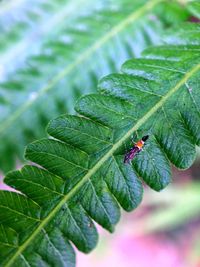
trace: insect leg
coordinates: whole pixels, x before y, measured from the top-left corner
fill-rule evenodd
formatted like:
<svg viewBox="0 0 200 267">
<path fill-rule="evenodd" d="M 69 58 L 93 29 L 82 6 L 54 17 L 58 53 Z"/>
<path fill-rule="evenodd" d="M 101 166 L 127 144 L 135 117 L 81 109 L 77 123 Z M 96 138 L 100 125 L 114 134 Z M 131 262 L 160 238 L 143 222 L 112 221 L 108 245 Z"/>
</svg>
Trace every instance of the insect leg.
<svg viewBox="0 0 200 267">
<path fill-rule="evenodd" d="M 135 142 L 133 137 L 132 135 L 131 140 L 132 145 L 135 145 Z"/>
</svg>

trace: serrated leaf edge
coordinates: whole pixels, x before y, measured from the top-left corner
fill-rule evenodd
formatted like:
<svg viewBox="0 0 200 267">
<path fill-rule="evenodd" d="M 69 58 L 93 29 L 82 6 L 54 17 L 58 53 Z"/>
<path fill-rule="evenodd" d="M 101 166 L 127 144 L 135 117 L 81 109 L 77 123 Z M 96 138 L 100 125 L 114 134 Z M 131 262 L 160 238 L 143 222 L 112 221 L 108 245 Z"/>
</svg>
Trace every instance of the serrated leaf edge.
<svg viewBox="0 0 200 267">
<path fill-rule="evenodd" d="M 26 241 L 20 246 L 18 250 L 9 260 L 6 264 L 5 266 L 7 267 L 11 266 L 11 265 L 18 256 L 27 248 L 29 244 L 37 235 L 42 229 L 55 215 L 66 202 L 82 187 L 87 180 L 89 180 L 92 175 L 96 173 L 96 172 L 103 164 L 124 142 L 150 118 L 159 108 L 163 106 L 164 103 L 188 81 L 190 77 L 191 77 L 197 72 L 200 70 L 200 63 L 195 66 L 183 76 L 183 78 L 171 89 L 168 92 L 165 96 L 163 96 L 161 100 L 152 108 L 140 119 L 138 121 L 119 141 L 114 144 L 110 151 L 105 154 L 97 163 L 97 164 L 93 166 L 93 168 L 89 170 L 87 174 L 83 177 L 81 181 L 77 183 L 73 189 L 66 195 L 63 198 L 59 203 L 49 214 L 41 223 Z"/>
</svg>

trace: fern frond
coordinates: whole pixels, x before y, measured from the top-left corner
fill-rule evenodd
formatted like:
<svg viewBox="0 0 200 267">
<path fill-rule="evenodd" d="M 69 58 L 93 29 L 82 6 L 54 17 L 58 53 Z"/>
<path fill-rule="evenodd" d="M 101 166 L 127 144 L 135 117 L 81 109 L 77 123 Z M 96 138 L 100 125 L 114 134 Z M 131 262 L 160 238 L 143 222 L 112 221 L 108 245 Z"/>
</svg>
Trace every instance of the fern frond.
<svg viewBox="0 0 200 267">
<path fill-rule="evenodd" d="M 5 178 L 5 182 L 23 194 L 1 191 L 0 196 L 1 201 L 0 210 L 0 231 L 1 257 L 3 266 L 19 266 L 27 264 L 37 266 L 49 264 L 56 266 L 74 266 L 74 252 L 68 240 L 74 243 L 78 249 L 84 252 L 89 252 L 97 243 L 97 232 L 92 220 L 94 220 L 112 233 L 120 215 L 120 206 L 127 211 L 131 211 L 138 206 L 142 198 L 142 178 L 145 183 L 155 190 L 159 191 L 166 187 L 171 180 L 171 173 L 170 162 L 180 169 L 187 169 L 195 159 L 195 145 L 200 145 L 200 95 L 199 91 L 200 75 L 199 53 L 200 49 L 200 25 L 186 24 L 180 31 L 166 40 L 165 45 L 150 48 L 143 53 L 143 57 L 125 62 L 122 67 L 122 72 L 109 75 L 103 78 L 99 84 L 99 93 L 83 96 L 78 102 L 75 107 L 79 115 L 63 115 L 51 121 L 47 130 L 51 138 L 39 140 L 28 145 L 25 155 L 28 160 L 35 162 L 38 166 L 27 165 L 20 170 L 9 173 Z M 147 147 L 133 160 L 132 165 L 124 164 L 124 143 L 129 143 L 132 134 L 136 140 L 147 134 L 150 136 Z"/>
<path fill-rule="evenodd" d="M 158 42 L 160 34 L 170 25 L 187 18 L 188 12 L 175 2 L 166 3 L 160 0 L 143 1 L 119 0 L 92 1 L 88 0 L 82 1 L 78 0 L 72 1 L 45 1 L 21 2 L 23 10 L 15 8 L 9 15 L 11 17 L 13 12 L 24 18 L 17 23 L 15 18 L 8 28 L 7 35 L 4 31 L 1 64 L 5 63 L 4 70 L 6 79 L 1 83 L 0 106 L 0 133 L 1 139 L 0 154 L 5 156 L 0 158 L 0 168 L 6 171 L 12 168 L 16 157 L 22 158 L 22 152 L 24 145 L 33 140 L 44 136 L 44 125 L 53 117 L 65 112 L 73 110 L 74 102 L 81 94 L 89 92 L 95 88 L 98 79 L 108 73 L 119 70 L 120 65 L 128 58 L 139 55 L 141 50 L 148 46 Z M 176 19 L 172 22 L 169 18 L 177 12 Z M 8 15 L 5 13 L 2 25 L 4 25 Z M 14 36 L 16 32 L 16 40 L 8 39 Z"/>
</svg>

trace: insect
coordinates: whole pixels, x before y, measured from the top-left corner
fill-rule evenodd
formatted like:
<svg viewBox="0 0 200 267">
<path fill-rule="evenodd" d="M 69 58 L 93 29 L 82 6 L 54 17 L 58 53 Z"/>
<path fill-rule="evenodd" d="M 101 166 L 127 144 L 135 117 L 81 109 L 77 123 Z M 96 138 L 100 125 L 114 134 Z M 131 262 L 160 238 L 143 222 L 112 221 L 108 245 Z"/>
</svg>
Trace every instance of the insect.
<svg viewBox="0 0 200 267">
<path fill-rule="evenodd" d="M 131 160 L 142 150 L 144 145 L 146 141 L 149 137 L 149 135 L 145 135 L 147 136 L 143 136 L 141 140 L 140 140 L 135 144 L 133 146 L 125 155 L 124 159 L 124 163 L 130 163 Z"/>
</svg>

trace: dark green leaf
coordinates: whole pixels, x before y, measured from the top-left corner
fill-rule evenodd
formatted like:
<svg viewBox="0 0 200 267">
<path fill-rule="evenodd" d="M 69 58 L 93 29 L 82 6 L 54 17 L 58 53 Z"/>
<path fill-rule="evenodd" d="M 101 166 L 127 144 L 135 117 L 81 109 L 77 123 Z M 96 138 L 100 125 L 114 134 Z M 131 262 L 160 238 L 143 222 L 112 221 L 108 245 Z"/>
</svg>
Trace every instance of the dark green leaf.
<svg viewBox="0 0 200 267">
<path fill-rule="evenodd" d="M 170 162 L 180 169 L 185 169 L 190 167 L 195 157 L 195 145 L 200 145 L 200 94 L 199 90 L 200 78 L 200 57 L 197 53 L 200 49 L 200 29 L 198 25 L 184 25 L 184 31 L 177 32 L 174 36 L 167 38 L 165 46 L 153 47 L 145 51 L 142 58 L 130 60 L 124 63 L 120 74 L 112 74 L 102 79 L 99 84 L 99 94 L 94 94 L 82 97 L 76 104 L 77 116 L 63 115 L 51 121 L 48 126 L 47 131 L 51 137 L 47 139 L 42 139 L 28 145 L 25 155 L 27 159 L 38 164 L 40 166 L 26 166 L 20 170 L 8 173 L 4 182 L 24 194 L 2 191 L 0 195 L 0 253 L 2 266 L 48 266 L 74 266 L 74 254 L 70 241 L 81 251 L 88 252 L 95 247 L 97 240 L 97 233 L 92 220 L 97 222 L 112 233 L 120 217 L 120 206 L 127 211 L 131 211 L 139 205 L 142 199 L 142 180 L 153 189 L 159 191 L 166 187 L 171 181 Z M 136 141 L 141 139 L 144 135 L 149 135 L 146 146 L 130 164 L 124 164 L 125 144 L 131 147 L 130 142 L 132 135 Z M 195 44 L 183 35 L 189 34 L 194 33 Z"/>
<path fill-rule="evenodd" d="M 145 47 L 157 43 L 161 33 L 165 32 L 166 27 L 186 19 L 189 14 L 184 7 L 173 1 L 167 3 L 160 0 L 98 0 L 94 1 L 88 0 L 41 0 L 35 0 L 34 3 L 29 1 L 3 1 L 0 5 L 0 27 L 1 31 L 0 48 L 0 77 L 2 68 L 1 86 L 0 107 L 0 136 L 3 141 L 0 145 L 0 154 L 5 156 L 0 158 L 0 169 L 5 172 L 15 167 L 16 157 L 22 160 L 23 148 L 28 143 L 44 136 L 44 127 L 50 119 L 68 111 L 73 112 L 74 103 L 79 96 L 87 92 L 95 91 L 98 79 L 104 75 L 118 70 L 123 62 L 130 57 L 138 56 Z"/>
</svg>

